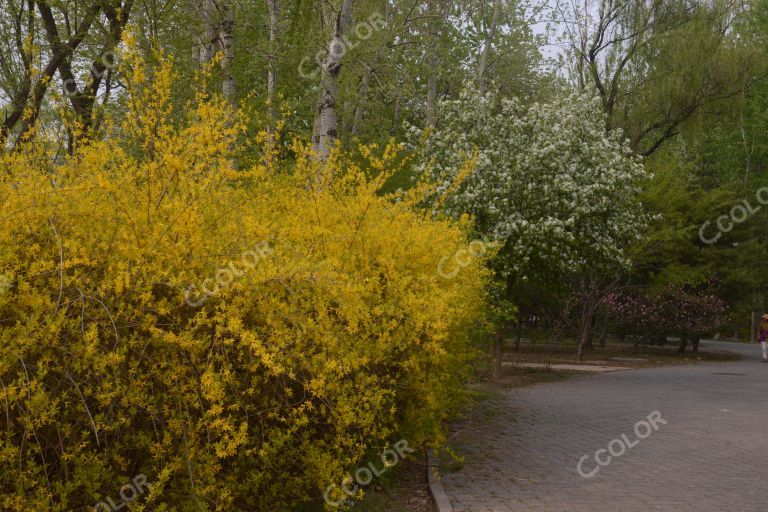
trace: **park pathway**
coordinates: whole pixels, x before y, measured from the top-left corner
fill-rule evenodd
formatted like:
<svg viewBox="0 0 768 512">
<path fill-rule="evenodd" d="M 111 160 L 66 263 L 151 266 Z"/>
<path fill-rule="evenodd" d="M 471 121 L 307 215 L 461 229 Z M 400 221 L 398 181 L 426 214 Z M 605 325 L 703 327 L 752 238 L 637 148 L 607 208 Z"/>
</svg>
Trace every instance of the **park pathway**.
<svg viewBox="0 0 768 512">
<path fill-rule="evenodd" d="M 462 467 L 454 471 L 444 470 L 443 484 L 456 512 L 649 512 L 768 512 L 768 364 L 760 363 L 759 346 L 702 341 L 702 347 L 729 350 L 744 355 L 743 361 L 673 366 L 593 375 L 508 391 L 481 420 L 464 425 L 451 445 L 466 459 Z M 663 420 L 647 438 L 647 417 L 657 410 Z M 599 466 L 600 470 L 591 478 L 582 477 L 576 467 L 585 455 L 581 473 L 588 474 Z M 597 458 L 608 465 L 597 466 L 595 452 L 602 449 Z"/>
</svg>

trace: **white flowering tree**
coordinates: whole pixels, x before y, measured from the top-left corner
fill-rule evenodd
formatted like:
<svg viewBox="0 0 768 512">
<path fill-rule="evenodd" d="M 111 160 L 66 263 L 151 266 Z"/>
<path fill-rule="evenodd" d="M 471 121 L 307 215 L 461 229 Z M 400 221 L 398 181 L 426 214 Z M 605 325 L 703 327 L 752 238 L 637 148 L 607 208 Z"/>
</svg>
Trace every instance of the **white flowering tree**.
<svg viewBox="0 0 768 512">
<path fill-rule="evenodd" d="M 491 94 L 482 96 L 468 88 L 458 99 L 443 101 L 438 106 L 438 124 L 429 132 L 412 131 L 414 136 L 423 138 L 423 160 L 417 171 L 436 185 L 434 207 L 452 216 L 468 213 L 475 217 L 478 238 L 498 242 L 501 248 L 496 263 L 500 274 L 510 286 L 531 278 L 563 281 L 578 276 L 614 276 L 629 265 L 628 248 L 643 232 L 647 220 L 638 198 L 641 182 L 648 177 L 639 157 L 633 153 L 619 131 L 607 132 L 605 118 L 598 99 L 573 95 L 552 103 L 524 106 L 514 99 L 500 99 Z M 465 177 L 467 160 L 474 160 L 475 164 Z M 589 318 L 581 320 L 590 323 L 594 309 L 590 307 Z"/>
<path fill-rule="evenodd" d="M 537 274 L 572 274 L 606 267 L 614 269 L 629 265 L 626 249 L 640 235 L 647 221 L 638 198 L 641 181 L 647 177 L 644 167 L 617 131 L 607 133 L 599 100 L 573 95 L 552 104 L 535 104 L 526 108 L 514 99 L 498 99 L 492 95 L 481 96 L 468 90 L 457 99 L 441 102 L 438 107 L 438 125 L 425 138 L 423 164 L 417 169 L 437 185 L 435 198 L 444 212 L 456 216 L 466 213 L 475 216 L 478 235 L 485 240 L 501 242 L 500 262 L 505 274 L 511 273 L 523 278 Z M 455 187 L 456 182 L 468 159 L 476 159 L 473 170 Z"/>
</svg>

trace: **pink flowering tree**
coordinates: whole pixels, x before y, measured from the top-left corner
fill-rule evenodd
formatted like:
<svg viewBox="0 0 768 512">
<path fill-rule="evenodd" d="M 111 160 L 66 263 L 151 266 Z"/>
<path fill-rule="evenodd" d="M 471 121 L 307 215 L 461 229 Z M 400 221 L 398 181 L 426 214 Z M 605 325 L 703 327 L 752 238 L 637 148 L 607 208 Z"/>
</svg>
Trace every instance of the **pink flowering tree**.
<svg viewBox="0 0 768 512">
<path fill-rule="evenodd" d="M 715 294 L 715 281 L 711 280 L 703 286 L 679 285 L 668 285 L 656 292 L 643 292 L 639 293 L 619 292 L 608 294 L 604 304 L 615 325 L 619 331 L 629 334 L 661 336 L 675 336 L 680 338 L 680 353 L 684 352 L 690 340 L 695 352 L 698 348 L 698 342 L 701 337 L 711 333 L 724 323 L 727 313 L 727 304 Z"/>
</svg>

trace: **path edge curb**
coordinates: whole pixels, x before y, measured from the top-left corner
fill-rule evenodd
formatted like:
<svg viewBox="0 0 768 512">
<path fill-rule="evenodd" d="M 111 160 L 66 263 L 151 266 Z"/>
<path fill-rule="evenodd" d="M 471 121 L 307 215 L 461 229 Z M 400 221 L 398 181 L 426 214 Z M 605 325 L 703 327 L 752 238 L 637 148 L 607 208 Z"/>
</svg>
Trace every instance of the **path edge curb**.
<svg viewBox="0 0 768 512">
<path fill-rule="evenodd" d="M 426 449 L 427 463 L 427 476 L 429 489 L 434 503 L 438 512 L 455 512 L 441 482 L 441 476 L 439 470 L 439 464 L 437 460 L 437 451 L 430 449 Z"/>
</svg>

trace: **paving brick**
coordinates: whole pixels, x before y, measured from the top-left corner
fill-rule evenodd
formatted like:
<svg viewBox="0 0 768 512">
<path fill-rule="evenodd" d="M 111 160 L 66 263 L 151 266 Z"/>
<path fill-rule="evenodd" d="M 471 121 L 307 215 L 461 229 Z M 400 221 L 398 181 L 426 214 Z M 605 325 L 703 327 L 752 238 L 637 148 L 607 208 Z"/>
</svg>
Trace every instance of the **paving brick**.
<svg viewBox="0 0 768 512">
<path fill-rule="evenodd" d="M 492 404 L 492 415 L 455 425 L 454 449 L 466 458 L 463 466 L 455 471 L 443 470 L 443 484 L 456 511 L 471 512 L 644 512 L 653 511 L 686 512 L 768 512 L 768 365 L 760 364 L 757 346 L 703 342 L 702 346 L 730 349 L 745 354 L 743 362 L 685 365 L 602 374 L 508 391 Z M 588 455 L 587 469 L 596 467 L 593 454 L 624 434 L 634 446 L 590 478 L 580 477 L 576 466 L 582 456 Z M 638 439 L 634 432 L 635 424 L 646 419 L 655 410 L 667 422 L 645 439 Z"/>
</svg>

